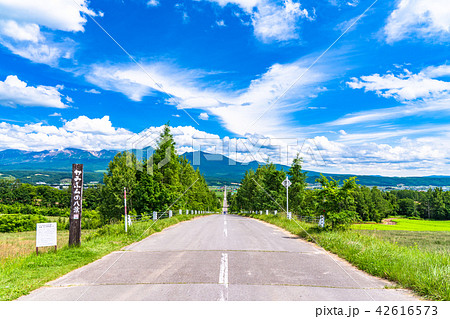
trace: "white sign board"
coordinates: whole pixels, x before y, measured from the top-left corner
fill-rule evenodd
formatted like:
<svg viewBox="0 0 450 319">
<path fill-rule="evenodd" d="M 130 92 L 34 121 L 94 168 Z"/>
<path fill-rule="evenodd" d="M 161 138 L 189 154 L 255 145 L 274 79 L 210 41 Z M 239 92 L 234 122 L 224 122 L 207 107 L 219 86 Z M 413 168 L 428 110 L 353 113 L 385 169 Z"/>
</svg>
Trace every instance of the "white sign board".
<svg viewBox="0 0 450 319">
<path fill-rule="evenodd" d="M 37 223 L 36 230 L 36 247 L 56 246 L 57 244 L 57 223 Z"/>
</svg>

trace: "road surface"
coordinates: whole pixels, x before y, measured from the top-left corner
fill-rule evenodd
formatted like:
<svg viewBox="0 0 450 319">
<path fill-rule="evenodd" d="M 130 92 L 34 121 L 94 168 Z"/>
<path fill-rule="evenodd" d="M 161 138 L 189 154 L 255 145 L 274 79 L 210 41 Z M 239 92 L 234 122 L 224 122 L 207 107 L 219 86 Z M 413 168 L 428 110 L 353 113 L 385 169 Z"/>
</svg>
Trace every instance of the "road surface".
<svg viewBox="0 0 450 319">
<path fill-rule="evenodd" d="M 26 300 L 231 300 L 417 300 L 412 294 L 405 290 L 387 289 L 389 282 L 368 275 L 335 256 L 276 227 L 257 220 L 233 215 L 212 215 L 180 223 L 154 235 L 74 271 L 19 299 Z"/>
</svg>

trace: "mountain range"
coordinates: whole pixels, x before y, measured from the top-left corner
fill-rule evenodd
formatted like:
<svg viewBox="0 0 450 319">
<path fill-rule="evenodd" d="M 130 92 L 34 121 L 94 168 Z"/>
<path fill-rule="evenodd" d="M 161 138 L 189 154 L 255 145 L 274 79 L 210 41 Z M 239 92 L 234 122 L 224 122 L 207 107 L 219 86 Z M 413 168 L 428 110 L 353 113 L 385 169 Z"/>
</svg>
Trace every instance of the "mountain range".
<svg viewBox="0 0 450 319">
<path fill-rule="evenodd" d="M 61 180 L 71 178 L 70 172 L 72 163 L 83 163 L 85 168 L 85 182 L 101 182 L 106 171 L 108 164 L 119 151 L 112 150 L 88 151 L 77 149 L 63 149 L 65 150 L 43 151 L 38 152 L 17 150 L 8 150 L 0 151 L 0 177 L 11 176 L 25 182 L 33 183 L 42 182 L 49 184 L 59 184 Z M 254 161 L 244 163 L 235 161 L 225 156 L 200 152 L 192 152 L 182 154 L 195 168 L 199 168 L 210 185 L 237 183 L 241 180 L 248 169 L 256 170 L 261 163 Z M 401 184 L 408 186 L 450 186 L 450 176 L 400 177 L 391 177 L 368 175 L 331 174 L 323 173 L 323 175 L 341 180 L 346 179 L 352 176 L 357 176 L 359 184 L 374 186 L 394 186 Z M 307 171 L 307 183 L 314 183 L 321 173 L 313 171 Z M 287 171 L 290 167 L 276 164 L 277 168 Z M 144 156 L 152 150 L 143 150 Z"/>
</svg>

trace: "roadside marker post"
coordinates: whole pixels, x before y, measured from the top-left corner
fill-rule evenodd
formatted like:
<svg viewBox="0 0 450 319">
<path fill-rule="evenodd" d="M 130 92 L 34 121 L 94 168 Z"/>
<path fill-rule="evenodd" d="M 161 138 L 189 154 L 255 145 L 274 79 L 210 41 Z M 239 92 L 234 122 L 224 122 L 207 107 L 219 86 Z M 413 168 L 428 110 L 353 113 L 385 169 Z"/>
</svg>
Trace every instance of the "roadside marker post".
<svg viewBox="0 0 450 319">
<path fill-rule="evenodd" d="M 173 217 L 172 216 L 172 210 L 169 210 L 169 218 Z"/>
<path fill-rule="evenodd" d="M 286 205 L 286 209 L 287 217 L 290 221 L 291 217 L 291 215 L 289 211 L 289 195 L 288 190 L 291 184 L 292 184 L 287 175 L 285 180 L 283 180 L 282 184 L 286 189 L 286 200 L 287 198 Z"/>
<path fill-rule="evenodd" d="M 153 221 L 156 221 L 157 219 L 157 213 L 155 210 L 153 213 Z"/>
<path fill-rule="evenodd" d="M 274 215 L 277 215 L 277 210 L 275 210 L 274 213 Z"/>
<path fill-rule="evenodd" d="M 182 209 L 179 210 L 179 215 L 182 215 Z"/>
<path fill-rule="evenodd" d="M 270 214 L 269 213 L 268 209 L 267 211 L 266 209 L 266 215 Z"/>
<path fill-rule="evenodd" d="M 128 220 L 127 211 L 127 206 L 126 191 L 126 187 L 124 187 L 124 210 L 125 216 L 124 220 L 125 224 L 125 232 L 127 233 Z"/>
<path fill-rule="evenodd" d="M 190 214 L 189 213 L 189 210 L 186 210 L 186 215 Z"/>
<path fill-rule="evenodd" d="M 325 223 L 325 220 L 324 215 L 320 215 L 319 223 L 319 227 L 323 228 Z"/>
</svg>

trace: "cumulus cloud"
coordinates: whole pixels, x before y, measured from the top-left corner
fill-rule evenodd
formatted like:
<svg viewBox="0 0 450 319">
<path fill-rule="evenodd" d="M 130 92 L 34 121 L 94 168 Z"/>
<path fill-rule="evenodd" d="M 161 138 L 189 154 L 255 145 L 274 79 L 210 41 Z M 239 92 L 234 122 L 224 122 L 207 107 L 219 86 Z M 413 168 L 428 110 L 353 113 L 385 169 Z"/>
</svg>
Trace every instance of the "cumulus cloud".
<svg viewBox="0 0 450 319">
<path fill-rule="evenodd" d="M 391 73 L 383 75 L 375 74 L 368 76 L 363 76 L 359 79 L 353 78 L 347 84 L 354 89 L 359 89 L 363 88 L 367 91 L 374 91 L 379 95 L 387 98 L 392 97 L 400 101 L 441 97 L 439 96 L 446 95 L 450 92 L 450 83 L 442 80 L 434 79 L 436 77 L 446 76 L 450 75 L 450 65 L 442 65 L 437 67 L 429 67 L 417 74 L 413 74 L 407 70 L 404 70 L 405 73 L 397 75 Z"/>
<path fill-rule="evenodd" d="M 275 6 L 269 3 L 259 5 L 257 11 L 252 14 L 252 21 L 256 37 L 264 42 L 281 41 L 286 41 L 300 38 L 299 37 L 298 32 L 299 25 L 298 21 L 302 18 L 309 20 L 313 20 L 306 9 L 301 9 L 300 3 L 292 2 L 292 0 L 288 0 L 284 2 L 284 6 Z"/>
<path fill-rule="evenodd" d="M 73 1 L 59 0 L 48 1 L 42 0 L 24 0 L 18 1 L 0 0 L 0 44 L 4 46 L 17 55 L 21 56 L 34 62 L 48 64 L 53 66 L 57 64 L 59 59 L 64 58 L 68 59 L 72 58 L 75 47 L 73 41 L 64 37 L 55 41 L 55 35 L 50 32 L 41 32 L 41 26 L 54 31 L 77 32 L 83 32 L 86 21 L 85 15 L 103 15 L 100 13 L 96 13 L 88 8 L 88 0 L 82 0 L 78 1 L 79 7 Z"/>
<path fill-rule="evenodd" d="M 73 132 L 92 133 L 107 135 L 109 135 L 117 133 L 124 132 L 123 129 L 117 129 L 113 127 L 108 115 L 103 117 L 104 118 L 99 118 L 91 119 L 85 116 L 80 116 L 77 118 L 72 120 L 65 123 L 63 127 L 65 130 Z"/>
<path fill-rule="evenodd" d="M 126 140 L 132 137 L 134 133 L 122 128 L 113 128 L 107 116 L 100 119 L 90 119 L 84 116 L 80 117 L 66 123 L 62 127 L 58 127 L 41 123 L 34 124 L 16 125 L 4 122 L 0 122 L 0 149 L 16 149 L 32 151 L 51 150 L 55 149 L 76 148 L 85 150 L 120 149 L 125 149 L 126 144 Z M 100 128 L 94 128 L 96 124 Z"/>
<path fill-rule="evenodd" d="M 58 91 L 60 87 L 43 86 L 41 85 L 35 87 L 31 86 L 28 86 L 26 82 L 22 81 L 15 75 L 8 75 L 4 82 L 0 81 L 0 104 L 6 106 L 14 107 L 18 105 L 25 106 L 35 106 L 57 108 L 66 108 L 70 106 L 66 104 L 61 100 L 65 97 Z M 66 97 L 66 101 L 70 97 Z"/>
<path fill-rule="evenodd" d="M 447 0 L 400 0 L 395 10 L 389 15 L 384 31 L 387 43 L 391 43 L 413 36 L 415 36 L 426 39 L 437 39 L 439 40 L 448 39 L 450 35 L 450 7 Z"/>
<path fill-rule="evenodd" d="M 238 6 L 242 11 L 242 13 L 250 17 L 254 29 L 254 33 L 257 38 L 264 42 L 283 41 L 287 41 L 299 38 L 298 31 L 301 20 L 313 20 L 315 16 L 305 9 L 301 9 L 301 4 L 292 0 L 286 0 L 281 3 L 270 0 L 207 0 L 211 2 L 215 2 L 221 6 L 231 5 Z"/>
<path fill-rule="evenodd" d="M 199 119 L 204 120 L 208 120 L 209 118 L 208 114 L 205 112 L 202 113 L 200 113 L 199 118 Z"/>
<path fill-rule="evenodd" d="M 444 170 L 450 169 L 450 165 L 447 160 L 450 156 L 450 130 L 444 127 L 436 128 L 432 137 L 423 137 L 414 139 L 402 136 L 412 132 L 403 132 L 390 143 L 366 140 L 362 142 L 354 138 L 353 133 L 341 134 L 337 140 L 331 140 L 323 135 L 307 139 L 271 138 L 261 135 L 248 135 L 244 138 L 222 137 L 199 130 L 191 126 L 180 126 L 170 128 L 179 154 L 187 152 L 199 151 L 226 156 L 234 160 L 244 162 L 255 161 L 264 162 L 268 160 L 288 166 L 298 153 L 304 160 L 304 169 L 334 173 L 396 175 L 394 176 L 440 174 Z M 41 123 L 20 125 L 0 122 L 0 149 L 17 149 L 35 151 L 74 148 L 92 151 L 98 151 L 103 149 L 116 150 L 132 149 L 155 146 L 163 129 L 163 126 L 149 128 L 139 133 L 134 133 L 122 128 L 114 127 L 108 116 L 92 119 L 85 116 L 81 116 L 58 127 Z M 213 156 L 209 160 L 219 160 L 219 156 Z"/>
</svg>

